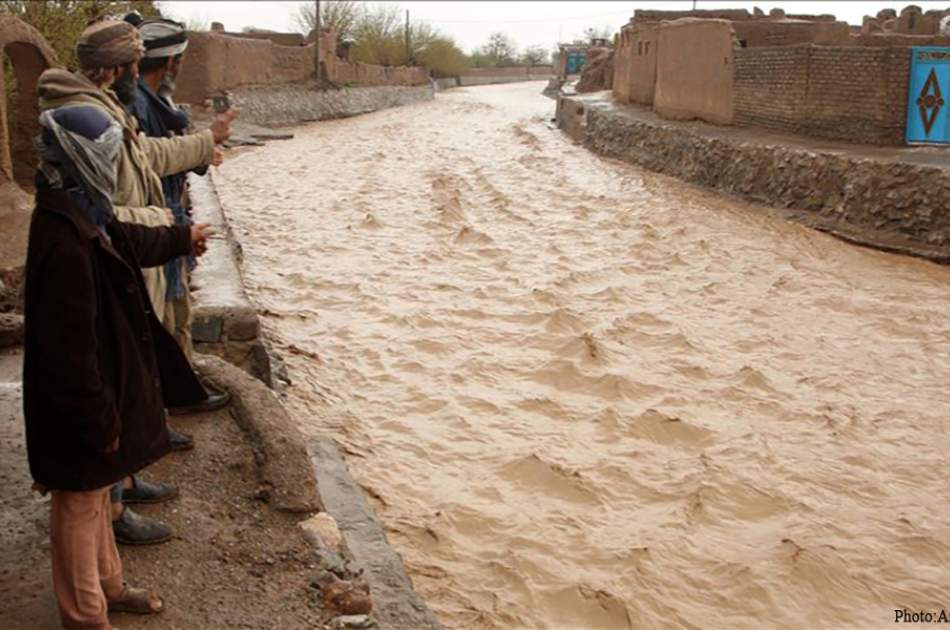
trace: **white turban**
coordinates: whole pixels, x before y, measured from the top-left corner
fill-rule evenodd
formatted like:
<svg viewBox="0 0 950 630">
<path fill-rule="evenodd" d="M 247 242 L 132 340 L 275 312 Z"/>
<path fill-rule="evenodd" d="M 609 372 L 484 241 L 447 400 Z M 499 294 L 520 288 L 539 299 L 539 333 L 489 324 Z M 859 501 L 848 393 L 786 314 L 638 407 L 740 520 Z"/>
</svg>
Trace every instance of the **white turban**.
<svg viewBox="0 0 950 630">
<path fill-rule="evenodd" d="M 179 23 L 169 20 L 149 20 L 141 23 L 138 28 L 144 42 L 146 58 L 158 58 L 173 57 L 183 53 L 187 47 L 187 37 L 184 27 Z"/>
</svg>

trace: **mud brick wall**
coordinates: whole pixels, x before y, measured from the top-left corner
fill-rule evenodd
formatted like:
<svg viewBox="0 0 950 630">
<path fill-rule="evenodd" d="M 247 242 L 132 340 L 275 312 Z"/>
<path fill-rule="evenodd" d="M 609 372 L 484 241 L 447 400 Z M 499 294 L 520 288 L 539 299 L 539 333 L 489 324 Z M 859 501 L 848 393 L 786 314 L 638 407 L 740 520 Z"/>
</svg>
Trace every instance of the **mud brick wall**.
<svg viewBox="0 0 950 630">
<path fill-rule="evenodd" d="M 903 144 L 911 50 L 906 47 L 832 47 L 803 45 L 797 46 L 735 50 L 735 123 L 745 125 L 755 125 L 779 131 L 854 142 L 887 145 Z"/>
<path fill-rule="evenodd" d="M 269 38 L 236 37 L 215 33 L 189 32 L 189 46 L 185 63 L 177 83 L 176 100 L 183 102 L 200 103 L 215 94 L 245 86 L 298 84 L 314 77 L 314 46 L 284 46 L 276 44 Z M 328 79 L 341 85 L 380 86 L 409 86 L 429 84 L 428 71 L 421 67 L 388 67 L 350 62 L 335 56 L 337 41 L 334 33 L 327 31 L 321 34 L 320 58 Z"/>
<path fill-rule="evenodd" d="M 795 133 L 802 131 L 806 122 L 803 117 L 807 99 L 809 45 L 772 48 L 740 49 L 735 50 L 735 68 L 734 89 L 735 123 L 741 125 L 754 125 L 784 132 Z"/>
<path fill-rule="evenodd" d="M 730 22 L 723 20 L 701 20 L 686 18 L 660 25 L 656 65 L 656 80 L 653 104 L 656 112 L 665 118 L 676 119 L 699 119 L 718 124 L 732 124 L 734 120 L 734 59 L 733 32 Z"/>
</svg>

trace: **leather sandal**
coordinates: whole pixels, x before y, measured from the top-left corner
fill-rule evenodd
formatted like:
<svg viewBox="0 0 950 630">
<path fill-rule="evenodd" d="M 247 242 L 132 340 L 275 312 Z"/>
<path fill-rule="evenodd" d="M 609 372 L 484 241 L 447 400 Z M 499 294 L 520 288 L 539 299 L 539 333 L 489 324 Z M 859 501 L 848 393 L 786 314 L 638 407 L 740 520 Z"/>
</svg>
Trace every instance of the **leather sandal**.
<svg viewBox="0 0 950 630">
<path fill-rule="evenodd" d="M 120 612 L 136 614 L 157 614 L 162 612 L 164 608 L 163 600 L 154 593 L 149 590 L 131 587 L 127 583 L 123 583 L 123 589 L 118 597 L 108 602 L 108 612 Z"/>
</svg>

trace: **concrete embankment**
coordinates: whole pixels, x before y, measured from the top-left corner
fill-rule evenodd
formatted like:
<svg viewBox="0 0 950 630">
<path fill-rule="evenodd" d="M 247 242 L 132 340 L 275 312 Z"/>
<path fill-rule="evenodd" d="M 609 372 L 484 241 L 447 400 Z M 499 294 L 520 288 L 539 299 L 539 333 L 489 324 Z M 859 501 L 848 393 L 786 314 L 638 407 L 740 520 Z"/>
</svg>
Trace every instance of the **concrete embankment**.
<svg viewBox="0 0 950 630">
<path fill-rule="evenodd" d="M 698 122 L 675 122 L 662 119 L 647 109 L 613 104 L 607 92 L 590 95 L 561 95 L 556 116 L 561 129 L 596 152 L 701 185 L 787 210 L 789 217 L 852 242 L 942 262 L 950 261 L 950 155 L 936 148 L 881 148 L 802 139 L 745 128 L 715 126 Z"/>
</svg>

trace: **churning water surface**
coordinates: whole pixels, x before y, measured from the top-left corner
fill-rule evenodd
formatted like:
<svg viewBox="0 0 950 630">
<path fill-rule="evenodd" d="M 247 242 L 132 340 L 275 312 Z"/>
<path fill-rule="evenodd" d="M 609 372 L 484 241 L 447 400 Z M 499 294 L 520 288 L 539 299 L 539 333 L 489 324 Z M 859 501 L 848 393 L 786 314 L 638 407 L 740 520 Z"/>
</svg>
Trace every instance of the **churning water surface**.
<svg viewBox="0 0 950 630">
<path fill-rule="evenodd" d="M 332 435 L 344 445 L 352 471 L 371 497 L 420 592 L 450 628 L 811 627 L 883 627 L 893 625 L 894 609 L 950 609 L 950 486 L 947 473 L 950 360 L 950 268 L 859 248 L 772 216 L 767 210 L 595 156 L 550 127 L 554 104 L 532 83 L 454 90 L 422 104 L 297 128 L 294 139 L 239 155 L 222 166 L 217 178 L 223 203 L 244 247 L 247 283 L 273 345 L 289 362 L 291 408 L 306 433 Z"/>
</svg>

